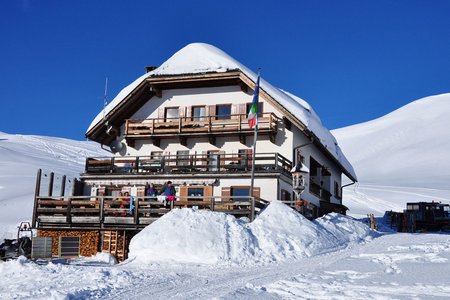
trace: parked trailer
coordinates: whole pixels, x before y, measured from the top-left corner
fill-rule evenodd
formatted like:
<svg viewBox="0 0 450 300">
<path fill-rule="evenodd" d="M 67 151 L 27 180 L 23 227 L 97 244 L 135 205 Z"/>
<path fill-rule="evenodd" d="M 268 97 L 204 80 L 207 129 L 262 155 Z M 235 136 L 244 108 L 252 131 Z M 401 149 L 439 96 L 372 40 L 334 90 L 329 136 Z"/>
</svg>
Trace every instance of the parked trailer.
<svg viewBox="0 0 450 300">
<path fill-rule="evenodd" d="M 418 202 L 414 203 L 407 203 L 407 208 L 404 213 L 411 216 L 415 221 L 415 229 L 418 230 L 434 231 L 445 230 L 450 230 L 450 205 L 437 202 Z"/>
</svg>

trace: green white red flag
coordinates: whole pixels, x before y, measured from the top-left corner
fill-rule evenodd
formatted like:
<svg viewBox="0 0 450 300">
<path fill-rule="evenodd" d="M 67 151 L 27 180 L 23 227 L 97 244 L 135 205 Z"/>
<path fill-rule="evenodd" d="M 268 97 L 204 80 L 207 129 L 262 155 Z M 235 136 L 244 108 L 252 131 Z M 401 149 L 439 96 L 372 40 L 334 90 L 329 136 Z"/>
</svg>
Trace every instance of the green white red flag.
<svg viewBox="0 0 450 300">
<path fill-rule="evenodd" d="M 252 128 L 258 125 L 258 106 L 259 90 L 260 76 L 258 73 L 258 76 L 254 92 L 254 94 L 251 107 L 250 108 L 247 119 L 248 119 L 249 127 Z"/>
</svg>

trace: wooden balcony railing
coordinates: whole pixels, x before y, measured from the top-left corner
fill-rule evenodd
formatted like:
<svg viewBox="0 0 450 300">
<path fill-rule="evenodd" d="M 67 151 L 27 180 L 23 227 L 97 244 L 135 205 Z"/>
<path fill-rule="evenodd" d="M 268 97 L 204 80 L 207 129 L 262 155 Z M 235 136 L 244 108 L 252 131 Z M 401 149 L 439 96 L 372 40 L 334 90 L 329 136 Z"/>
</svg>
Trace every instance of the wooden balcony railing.
<svg viewBox="0 0 450 300">
<path fill-rule="evenodd" d="M 220 197 L 214 196 L 205 197 L 199 196 L 183 197 L 177 196 L 175 201 L 158 202 L 156 197 L 139 196 L 125 198 L 120 201 L 116 197 L 106 196 L 69 196 L 61 197 L 37 196 L 36 200 L 33 224 L 38 224 L 37 228 L 43 229 L 47 228 L 72 229 L 101 229 L 105 228 L 139 229 L 148 225 L 175 208 L 195 208 L 228 213 L 239 217 L 246 216 L 253 220 L 256 211 L 263 208 L 268 202 L 254 197 L 237 196 L 225 196 Z M 132 209 L 129 208 L 132 203 Z"/>
<path fill-rule="evenodd" d="M 134 157 L 92 157 L 86 159 L 86 164 L 85 173 L 90 174 L 116 174 L 120 175 L 146 173 L 164 174 L 173 173 L 246 173 L 251 171 L 252 163 L 252 154 L 236 153 L 226 153 L 214 152 L 205 154 L 168 154 L 155 157 L 148 156 Z M 280 172 L 290 176 L 290 171 L 292 168 L 292 162 L 278 153 L 255 153 L 255 173 L 263 173 Z"/>
<path fill-rule="evenodd" d="M 250 134 L 254 132 L 249 126 L 246 114 L 233 114 L 218 117 L 214 115 L 210 116 L 194 117 L 162 118 L 136 119 L 130 119 L 126 120 L 125 133 L 125 138 L 136 138 L 155 137 L 159 138 L 166 137 L 174 137 L 174 135 L 221 135 L 233 133 L 238 134 Z M 277 126 L 279 119 L 274 113 L 259 113 L 258 124 L 259 133 L 264 134 L 276 134 L 277 130 Z"/>
</svg>

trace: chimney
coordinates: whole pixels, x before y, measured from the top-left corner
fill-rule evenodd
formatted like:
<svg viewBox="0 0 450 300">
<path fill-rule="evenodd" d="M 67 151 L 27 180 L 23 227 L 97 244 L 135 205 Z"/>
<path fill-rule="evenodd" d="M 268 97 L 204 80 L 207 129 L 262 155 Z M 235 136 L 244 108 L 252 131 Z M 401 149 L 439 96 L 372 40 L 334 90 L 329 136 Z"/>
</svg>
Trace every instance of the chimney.
<svg viewBox="0 0 450 300">
<path fill-rule="evenodd" d="M 146 69 L 146 73 L 148 73 L 156 69 L 158 67 L 156 66 L 146 66 L 145 69 Z"/>
</svg>

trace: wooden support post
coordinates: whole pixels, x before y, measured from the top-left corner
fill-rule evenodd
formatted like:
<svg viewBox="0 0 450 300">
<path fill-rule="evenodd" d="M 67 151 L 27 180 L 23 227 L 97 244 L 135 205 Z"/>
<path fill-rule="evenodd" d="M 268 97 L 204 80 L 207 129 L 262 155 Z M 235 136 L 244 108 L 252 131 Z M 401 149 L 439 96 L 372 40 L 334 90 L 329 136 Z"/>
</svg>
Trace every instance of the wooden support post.
<svg viewBox="0 0 450 300">
<path fill-rule="evenodd" d="M 174 201 L 170 201 L 170 210 L 173 210 L 174 206 Z"/>
<path fill-rule="evenodd" d="M 115 161 L 113 156 L 111 159 L 110 169 L 110 173 L 113 173 L 114 171 L 114 165 Z"/>
<path fill-rule="evenodd" d="M 279 170 L 278 169 L 279 156 L 278 153 L 275 153 L 275 170 Z"/>
<path fill-rule="evenodd" d="M 104 197 L 101 197 L 100 200 L 100 227 L 103 228 L 104 218 Z"/>
<path fill-rule="evenodd" d="M 68 200 L 66 215 L 66 220 L 67 224 L 71 224 L 72 220 L 71 210 L 72 206 L 72 200 L 70 197 Z"/>
<path fill-rule="evenodd" d="M 243 115 L 239 114 L 239 123 L 238 127 L 239 133 L 241 131 L 242 127 L 242 116 Z"/>
<path fill-rule="evenodd" d="M 32 220 L 32 228 L 34 228 L 36 227 L 37 217 L 38 199 L 40 193 L 40 189 L 42 170 L 40 169 L 38 169 L 37 173 L 35 190 L 34 203 L 33 213 Z"/>
<path fill-rule="evenodd" d="M 62 178 L 61 187 L 60 196 L 63 197 L 64 197 L 65 193 L 66 179 L 66 175 L 63 175 Z M 63 200 L 62 198 L 61 200 Z"/>
<path fill-rule="evenodd" d="M 87 156 L 85 164 L 85 173 L 88 173 L 89 169 L 88 165 L 89 167 L 89 159 Z"/>
<path fill-rule="evenodd" d="M 135 170 L 137 174 L 139 171 L 139 157 L 136 157 L 135 164 Z"/>
<path fill-rule="evenodd" d="M 51 171 L 49 181 L 48 196 L 51 197 L 53 193 L 53 187 L 54 177 L 54 173 L 52 172 Z"/>
<path fill-rule="evenodd" d="M 211 211 L 214 211 L 215 209 L 215 200 L 214 196 L 212 196 L 210 202 L 210 207 Z"/>
<path fill-rule="evenodd" d="M 76 190 L 77 180 L 78 179 L 74 178 L 73 179 L 72 187 L 71 196 L 75 196 Z"/>
<path fill-rule="evenodd" d="M 250 219 L 251 223 L 255 218 L 255 198 L 253 195 L 251 198 L 251 206 Z M 250 192 L 253 194 L 253 191 Z"/>
<path fill-rule="evenodd" d="M 134 198 L 133 196 L 134 200 L 134 224 L 137 225 L 139 224 L 139 197 L 138 199 L 136 195 Z"/>
</svg>

